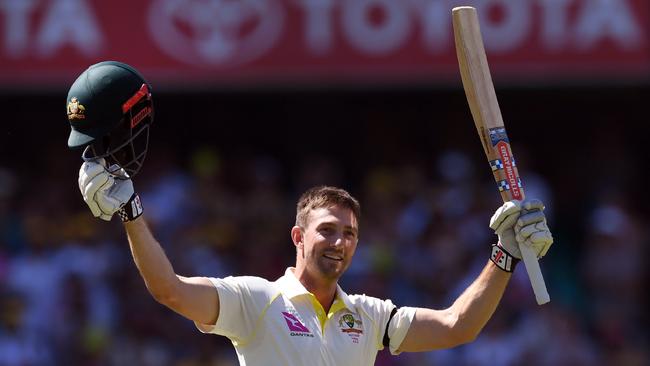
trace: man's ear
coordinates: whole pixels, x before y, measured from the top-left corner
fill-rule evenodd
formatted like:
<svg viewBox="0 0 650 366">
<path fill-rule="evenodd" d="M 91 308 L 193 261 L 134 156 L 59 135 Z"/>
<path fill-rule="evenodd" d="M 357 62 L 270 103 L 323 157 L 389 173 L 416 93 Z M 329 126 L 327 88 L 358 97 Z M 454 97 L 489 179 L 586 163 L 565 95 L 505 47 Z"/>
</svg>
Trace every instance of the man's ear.
<svg viewBox="0 0 650 366">
<path fill-rule="evenodd" d="M 296 247 L 301 248 L 303 247 L 303 237 L 301 228 L 298 226 L 293 226 L 291 230 L 291 237 L 293 242 Z"/>
</svg>

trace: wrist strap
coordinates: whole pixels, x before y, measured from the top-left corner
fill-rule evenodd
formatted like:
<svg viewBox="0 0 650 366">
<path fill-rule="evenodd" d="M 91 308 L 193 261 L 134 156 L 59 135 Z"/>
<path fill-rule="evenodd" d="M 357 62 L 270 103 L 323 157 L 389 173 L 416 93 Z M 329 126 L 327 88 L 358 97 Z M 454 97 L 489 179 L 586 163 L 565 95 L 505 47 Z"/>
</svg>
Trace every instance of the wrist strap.
<svg viewBox="0 0 650 366">
<path fill-rule="evenodd" d="M 132 221 L 138 217 L 143 214 L 143 208 L 138 194 L 134 193 L 129 200 L 118 212 L 120 219 L 124 222 Z"/>
<path fill-rule="evenodd" d="M 514 257 L 503 248 L 500 242 L 492 245 L 492 250 L 491 254 L 490 259 L 495 265 L 501 269 L 506 272 L 513 272 L 517 264 L 520 260 Z"/>
</svg>

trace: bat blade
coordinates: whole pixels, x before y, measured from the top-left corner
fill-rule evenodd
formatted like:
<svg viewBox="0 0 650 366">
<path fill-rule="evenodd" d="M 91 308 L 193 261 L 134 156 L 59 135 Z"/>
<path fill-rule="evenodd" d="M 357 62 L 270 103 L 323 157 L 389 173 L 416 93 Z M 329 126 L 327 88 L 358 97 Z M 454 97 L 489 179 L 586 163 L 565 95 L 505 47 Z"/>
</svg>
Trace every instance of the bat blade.
<svg viewBox="0 0 650 366">
<path fill-rule="evenodd" d="M 504 202 L 514 199 L 523 200 L 525 196 L 524 191 L 507 135 L 492 80 L 481 34 L 477 11 L 472 7 L 465 6 L 453 8 L 452 15 L 455 42 L 461 76 L 468 103 L 487 158 L 491 167 L 501 195 Z M 523 260 L 538 304 L 543 304 L 551 301 L 547 290 L 536 255 L 527 246 L 520 246 Z"/>
</svg>

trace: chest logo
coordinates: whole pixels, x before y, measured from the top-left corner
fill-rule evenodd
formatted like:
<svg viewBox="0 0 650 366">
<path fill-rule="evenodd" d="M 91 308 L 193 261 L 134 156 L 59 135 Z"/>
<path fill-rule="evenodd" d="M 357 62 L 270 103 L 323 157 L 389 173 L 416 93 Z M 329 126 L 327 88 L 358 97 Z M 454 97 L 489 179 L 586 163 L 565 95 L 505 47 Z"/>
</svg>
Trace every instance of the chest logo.
<svg viewBox="0 0 650 366">
<path fill-rule="evenodd" d="M 309 329 L 304 325 L 302 323 L 295 315 L 288 312 L 282 312 L 282 314 L 290 332 L 290 336 L 304 336 L 313 337 Z"/>
<path fill-rule="evenodd" d="M 340 316 L 338 322 L 341 332 L 348 334 L 354 343 L 359 343 L 359 338 L 361 334 L 363 334 L 362 323 L 361 319 L 357 318 L 353 313 L 347 313 Z"/>
<path fill-rule="evenodd" d="M 362 322 L 360 319 L 356 319 L 352 313 L 348 313 L 343 315 L 339 319 L 339 326 L 342 332 L 347 333 L 358 333 L 360 334 L 364 332 L 361 328 Z"/>
</svg>

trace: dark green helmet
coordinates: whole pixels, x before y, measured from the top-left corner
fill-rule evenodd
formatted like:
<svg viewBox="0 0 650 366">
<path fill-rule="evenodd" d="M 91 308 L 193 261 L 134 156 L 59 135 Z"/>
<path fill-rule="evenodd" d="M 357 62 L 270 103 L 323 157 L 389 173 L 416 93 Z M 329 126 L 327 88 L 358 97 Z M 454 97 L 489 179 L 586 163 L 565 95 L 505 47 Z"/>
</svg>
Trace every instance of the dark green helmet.
<svg viewBox="0 0 650 366">
<path fill-rule="evenodd" d="M 104 61 L 91 66 L 80 75 L 71 86 L 67 98 L 67 116 L 72 130 L 68 139 L 68 147 L 73 148 L 85 148 L 81 157 L 87 161 L 105 158 L 109 167 L 119 165 L 132 177 L 140 170 L 148 149 L 149 125 L 153 122 L 154 112 L 150 86 L 137 70 L 126 64 L 114 61 Z"/>
</svg>

